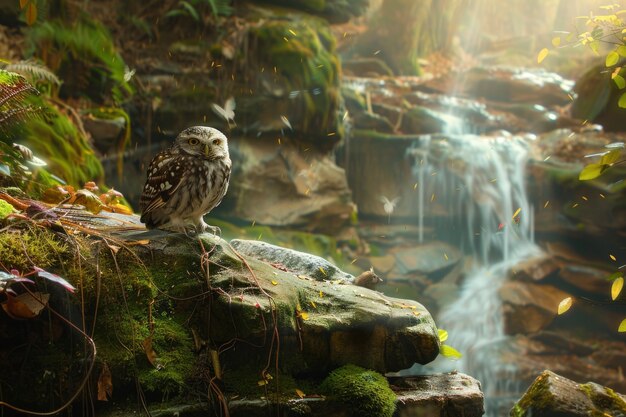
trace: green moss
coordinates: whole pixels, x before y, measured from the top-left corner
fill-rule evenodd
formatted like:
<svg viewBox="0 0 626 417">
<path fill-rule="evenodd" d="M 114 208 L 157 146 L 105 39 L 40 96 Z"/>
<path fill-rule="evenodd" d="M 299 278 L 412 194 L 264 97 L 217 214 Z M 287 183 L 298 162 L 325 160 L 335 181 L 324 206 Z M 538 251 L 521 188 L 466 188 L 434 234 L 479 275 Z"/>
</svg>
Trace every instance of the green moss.
<svg viewBox="0 0 626 417">
<path fill-rule="evenodd" d="M 389 387 L 387 380 L 381 375 L 374 371 L 367 370 L 354 365 L 346 365 L 334 371 L 325 379 L 320 387 L 322 392 L 343 402 L 348 410 L 350 410 L 353 416 L 368 417 L 391 417 L 395 410 L 395 403 L 396 397 Z"/>
<path fill-rule="evenodd" d="M 67 245 L 63 242 L 53 233 L 45 229 L 30 228 L 20 229 L 13 228 L 0 233 L 0 262 L 2 262 L 2 267 L 8 269 L 16 269 L 23 273 L 31 271 L 35 266 L 45 269 L 57 263 L 61 257 L 67 252 Z"/>
<path fill-rule="evenodd" d="M 578 389 L 584 393 L 593 403 L 597 410 L 592 410 L 594 415 L 605 416 L 609 413 L 614 413 L 618 411 L 622 414 L 626 414 L 626 402 L 610 388 L 600 387 L 597 385 L 589 383 L 585 384 L 579 384 Z"/>
<path fill-rule="evenodd" d="M 13 211 L 13 206 L 7 202 L 3 200 L 0 200 L 0 220 L 4 219 L 10 215 L 14 210 Z"/>
<path fill-rule="evenodd" d="M 316 392 L 316 387 L 311 381 L 299 380 L 281 372 L 276 373 L 275 369 L 267 370 L 271 377 L 264 385 L 264 379 L 261 374 L 262 370 L 261 367 L 244 366 L 240 368 L 224 371 L 223 380 L 226 392 L 236 394 L 243 397 L 256 398 L 263 396 L 272 400 L 280 402 L 298 397 L 296 393 L 296 389 L 308 394 Z"/>
<path fill-rule="evenodd" d="M 114 44 L 111 35 L 104 26 L 85 15 L 81 15 L 79 19 L 73 23 L 52 19 L 36 25 L 29 30 L 27 38 L 30 46 L 31 53 L 40 53 L 41 57 L 48 66 L 65 81 L 61 91 L 68 95 L 77 95 L 81 93 L 88 96 L 96 102 L 103 102 L 111 98 L 118 103 L 123 101 L 132 95 L 133 91 L 129 83 L 125 78 L 125 63 Z"/>
<path fill-rule="evenodd" d="M 516 404 L 514 408 L 519 416 L 525 415 L 529 408 L 546 408 L 546 405 L 552 401 L 553 397 L 549 388 L 549 374 L 543 373 L 536 379 L 524 395 Z"/>
<path fill-rule="evenodd" d="M 326 23 L 317 19 L 310 17 L 269 21 L 251 28 L 250 34 L 251 38 L 250 44 L 254 45 L 255 57 L 253 58 L 264 71 L 273 71 L 279 77 L 275 80 L 287 92 L 298 92 L 298 96 L 293 100 L 287 115 L 292 122 L 297 121 L 302 131 L 315 137 L 328 139 L 327 134 L 332 133 L 341 137 L 343 133 L 339 117 L 340 96 L 339 89 L 340 67 L 338 58 L 335 52 L 335 42 Z M 254 73 L 255 77 L 265 75 Z M 258 113 L 258 108 L 252 110 Z"/>
<path fill-rule="evenodd" d="M 286 6 L 322 16 L 334 23 L 347 22 L 350 18 L 359 16 L 365 12 L 369 4 L 369 0 L 261 0 L 263 2 Z"/>
</svg>

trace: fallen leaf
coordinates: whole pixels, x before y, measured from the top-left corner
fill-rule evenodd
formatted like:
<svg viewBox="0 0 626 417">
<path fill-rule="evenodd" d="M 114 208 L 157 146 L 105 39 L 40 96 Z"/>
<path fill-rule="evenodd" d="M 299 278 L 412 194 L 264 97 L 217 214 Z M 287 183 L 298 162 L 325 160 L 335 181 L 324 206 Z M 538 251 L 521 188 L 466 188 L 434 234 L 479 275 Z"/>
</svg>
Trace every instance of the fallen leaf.
<svg viewBox="0 0 626 417">
<path fill-rule="evenodd" d="M 559 316 L 560 315 L 568 311 L 572 305 L 572 301 L 573 302 L 571 297 L 566 297 L 566 298 L 562 300 L 559 304 L 557 312 Z"/>
<path fill-rule="evenodd" d="M 104 205 L 100 200 L 94 193 L 90 191 L 85 189 L 81 189 L 71 196 L 68 202 L 69 204 L 80 205 L 84 206 L 86 210 L 94 214 L 97 214 L 103 209 Z"/>
<path fill-rule="evenodd" d="M 105 210 L 114 213 L 118 213 L 128 215 L 134 214 L 133 213 L 132 209 L 122 204 L 118 203 L 114 203 L 106 205 L 102 208 Z"/>
<path fill-rule="evenodd" d="M 16 296 L 11 295 L 7 291 L 7 300 L 2 305 L 3 309 L 11 318 L 18 319 L 28 319 L 36 317 L 48 303 L 50 295 L 46 293 L 35 292 L 31 293 L 27 292 Z"/>
<path fill-rule="evenodd" d="M 274 280 L 271 281 L 272 285 L 276 286 L 277 284 L 278 286 L 278 282 Z"/>
<path fill-rule="evenodd" d="M 307 395 L 301 390 L 296 388 L 295 391 L 297 396 L 302 399 L 303 398 Z"/>
<path fill-rule="evenodd" d="M 618 328 L 618 332 L 626 332 L 626 319 L 623 319 Z"/>
<path fill-rule="evenodd" d="M 549 54 L 549 50 L 547 48 L 543 48 L 539 53 L 537 59 L 537 63 L 541 63 L 548 55 Z"/>
<path fill-rule="evenodd" d="M 112 398 L 113 387 L 112 380 L 112 376 L 109 368 L 107 363 L 103 363 L 102 369 L 98 379 L 98 385 L 97 399 L 100 401 L 108 401 L 109 398 Z"/>
</svg>

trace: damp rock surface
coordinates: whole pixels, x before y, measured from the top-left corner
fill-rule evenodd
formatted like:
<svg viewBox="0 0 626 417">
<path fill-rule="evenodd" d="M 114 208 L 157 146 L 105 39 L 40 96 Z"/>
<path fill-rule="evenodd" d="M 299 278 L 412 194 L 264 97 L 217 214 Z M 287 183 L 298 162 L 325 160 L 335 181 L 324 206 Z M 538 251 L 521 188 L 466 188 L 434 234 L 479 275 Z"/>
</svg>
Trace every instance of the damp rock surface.
<svg viewBox="0 0 626 417">
<path fill-rule="evenodd" d="M 550 371 L 546 370 L 536 379 L 510 413 L 510 417 L 561 417 L 606 416 L 626 416 L 626 396 L 592 382 L 581 384 L 560 376 Z"/>
</svg>

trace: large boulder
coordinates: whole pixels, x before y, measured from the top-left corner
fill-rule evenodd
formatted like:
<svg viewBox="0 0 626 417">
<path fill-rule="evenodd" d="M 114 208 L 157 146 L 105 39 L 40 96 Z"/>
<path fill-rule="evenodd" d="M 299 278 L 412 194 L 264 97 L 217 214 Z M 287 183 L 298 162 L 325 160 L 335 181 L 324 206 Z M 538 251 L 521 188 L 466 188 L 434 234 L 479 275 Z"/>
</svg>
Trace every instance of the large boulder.
<svg viewBox="0 0 626 417">
<path fill-rule="evenodd" d="M 626 396 L 615 392 L 610 389 L 592 382 L 580 384 L 549 371 L 544 371 L 533 383 L 524 395 L 510 412 L 510 417 L 580 417 L 593 415 L 604 416 L 621 416 L 626 415 Z"/>
<path fill-rule="evenodd" d="M 44 314 L 22 323 L 0 314 L 0 355 L 6 376 L 17 381 L 19 376 L 35 375 L 43 362 L 56 377 L 74 381 L 81 374 L 68 365 L 83 348 L 74 344 L 85 339 L 76 329 L 82 326 L 81 307 L 98 351 L 97 375 L 106 374 L 115 388 L 114 400 L 137 380 L 144 392 L 172 397 L 200 387 L 206 392 L 214 376 L 223 380 L 227 391 L 234 393 L 250 392 L 260 394 L 273 376 L 282 381 L 323 376 L 335 367 L 353 364 L 384 373 L 408 368 L 415 363 L 428 363 L 438 355 L 440 344 L 436 326 L 429 312 L 416 301 L 393 298 L 349 283 L 350 276 L 307 254 L 245 241 L 230 243 L 211 234 L 193 236 L 157 230 L 145 231 L 135 216 L 107 213 L 96 216 L 76 209 L 59 208 L 51 210 L 50 215 L 62 216 L 65 229 L 59 234 L 21 227 L 10 227 L 2 241 L 3 261 L 7 267 L 27 271 L 32 259 L 49 271 L 61 274 L 83 293 L 82 307 L 76 297 L 58 296 L 62 289 L 50 293 L 50 306 L 76 321 L 75 327 Z M 18 406 L 31 399 L 30 390 L 13 388 L 11 398 Z M 31 353 L 14 350 L 25 338 L 37 348 Z M 37 386 L 32 395 L 38 398 L 44 387 Z M 328 269 L 328 280 L 319 271 L 320 266 Z M 47 257 L 45 251 L 49 246 L 56 255 Z M 19 366 L 28 356 L 28 367 Z"/>
</svg>

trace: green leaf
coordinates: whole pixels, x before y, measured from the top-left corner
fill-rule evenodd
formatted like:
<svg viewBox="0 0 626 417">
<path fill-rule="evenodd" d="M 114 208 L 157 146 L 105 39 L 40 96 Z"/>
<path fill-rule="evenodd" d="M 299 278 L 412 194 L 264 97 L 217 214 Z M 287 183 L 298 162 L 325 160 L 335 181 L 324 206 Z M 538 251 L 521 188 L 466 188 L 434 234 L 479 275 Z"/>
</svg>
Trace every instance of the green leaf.
<svg viewBox="0 0 626 417">
<path fill-rule="evenodd" d="M 618 328 L 618 332 L 626 332 L 626 317 L 620 324 Z"/>
<path fill-rule="evenodd" d="M 618 106 L 621 108 L 626 108 L 626 93 L 623 93 L 620 97 L 618 101 Z"/>
<path fill-rule="evenodd" d="M 617 74 L 613 77 L 613 80 L 615 83 L 618 89 L 624 89 L 626 86 L 626 81 L 621 75 Z"/>
<path fill-rule="evenodd" d="M 560 37 L 556 37 L 552 39 L 552 45 L 555 47 L 559 47 L 561 43 L 561 39 Z"/>
<path fill-rule="evenodd" d="M 440 349 L 440 354 L 444 356 L 445 357 L 452 359 L 459 359 L 463 356 L 462 355 L 459 351 L 452 347 L 448 345 L 442 345 Z"/>
<path fill-rule="evenodd" d="M 572 305 L 572 301 L 573 302 L 571 297 L 566 297 L 566 298 L 562 300 L 559 304 L 557 312 L 559 314 L 557 315 L 561 315 L 568 311 Z"/>
<path fill-rule="evenodd" d="M 441 343 L 445 342 L 448 338 L 448 333 L 447 331 L 442 329 L 438 329 L 438 331 L 439 339 Z"/>
<path fill-rule="evenodd" d="M 622 45 L 616 48 L 616 52 L 622 57 L 626 57 L 626 45 Z"/>
<path fill-rule="evenodd" d="M 619 149 L 615 149 L 610 151 L 603 155 L 601 159 L 600 164 L 610 165 L 618 161 L 620 156 L 621 152 Z"/>
<path fill-rule="evenodd" d="M 548 56 L 549 52 L 550 51 L 546 48 L 543 48 L 539 53 L 537 58 L 537 62 L 540 63 Z"/>
<path fill-rule="evenodd" d="M 613 282 L 611 289 L 611 296 L 612 300 L 616 300 L 621 292 L 624 284 L 624 279 L 623 277 L 619 277 L 614 281 Z"/>
<path fill-rule="evenodd" d="M 623 277 L 623 273 L 621 271 L 617 271 L 610 275 L 607 279 L 608 281 L 612 281 L 620 277 Z"/>
<path fill-rule="evenodd" d="M 4 219 L 10 215 L 13 211 L 13 206 L 7 202 L 3 200 L 0 200 L 0 220 Z"/>
<path fill-rule="evenodd" d="M 591 180 L 599 177 L 606 168 L 604 164 L 593 163 L 586 166 L 582 170 L 579 175 L 579 180 Z"/>
<path fill-rule="evenodd" d="M 590 40 L 589 44 L 588 44 L 591 50 L 597 55 L 599 50 L 599 42 L 596 40 Z"/>
<path fill-rule="evenodd" d="M 200 21 L 200 17 L 197 11 L 193 5 L 186 1 L 180 1 L 179 3 L 188 13 L 195 21 Z"/>
<path fill-rule="evenodd" d="M 618 53 L 614 51 L 612 51 L 608 53 L 606 57 L 605 62 L 606 67 L 610 67 L 613 66 L 618 63 L 620 57 Z"/>
</svg>

